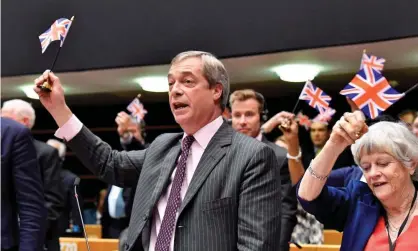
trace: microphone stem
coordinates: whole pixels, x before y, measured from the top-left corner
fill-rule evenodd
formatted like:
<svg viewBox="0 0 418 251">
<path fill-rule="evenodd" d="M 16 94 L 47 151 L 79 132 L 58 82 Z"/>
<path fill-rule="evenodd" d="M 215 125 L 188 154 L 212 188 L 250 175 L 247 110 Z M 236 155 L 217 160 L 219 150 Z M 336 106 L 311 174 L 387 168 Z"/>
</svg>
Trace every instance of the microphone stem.
<svg viewBox="0 0 418 251">
<path fill-rule="evenodd" d="M 86 232 L 84 223 L 81 210 L 78 198 L 78 195 L 76 189 L 77 186 L 74 186 L 75 197 L 77 202 L 78 209 L 80 214 L 80 218 L 81 220 L 82 226 L 84 233 L 87 249 L 89 251 L 90 251 L 89 243 L 88 241 L 88 237 Z"/>
</svg>

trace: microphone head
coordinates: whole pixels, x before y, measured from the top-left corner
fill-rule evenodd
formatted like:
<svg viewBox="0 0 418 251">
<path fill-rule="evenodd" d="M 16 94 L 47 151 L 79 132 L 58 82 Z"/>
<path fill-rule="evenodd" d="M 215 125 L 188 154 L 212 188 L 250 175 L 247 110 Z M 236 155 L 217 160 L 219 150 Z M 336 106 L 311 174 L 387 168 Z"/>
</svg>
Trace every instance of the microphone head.
<svg viewBox="0 0 418 251">
<path fill-rule="evenodd" d="M 76 177 L 74 181 L 74 186 L 78 186 L 80 182 L 80 178 L 78 177 Z"/>
</svg>

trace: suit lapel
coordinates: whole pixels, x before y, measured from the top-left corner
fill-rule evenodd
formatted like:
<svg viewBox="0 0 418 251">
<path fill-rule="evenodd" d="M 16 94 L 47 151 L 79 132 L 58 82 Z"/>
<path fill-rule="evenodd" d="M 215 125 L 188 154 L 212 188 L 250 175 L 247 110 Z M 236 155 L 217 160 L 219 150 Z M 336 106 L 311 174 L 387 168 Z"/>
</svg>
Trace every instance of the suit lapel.
<svg viewBox="0 0 418 251">
<path fill-rule="evenodd" d="M 231 145 L 232 138 L 234 131 L 225 121 L 215 134 L 210 141 L 201 158 L 195 171 L 186 193 L 185 197 L 179 210 L 179 215 L 187 205 L 196 194 L 213 169 L 225 155 L 227 149 L 225 146 Z"/>
<path fill-rule="evenodd" d="M 360 181 L 355 181 L 357 186 L 360 193 L 364 194 L 361 200 L 357 201 L 357 208 L 355 208 L 353 220 L 354 221 L 359 223 L 355 225 L 354 229 L 350 229 L 347 234 L 351 236 L 351 238 L 345 238 L 351 241 L 350 246 L 353 247 L 353 250 L 363 250 L 372 234 L 381 214 L 380 212 L 382 207 L 380 203 L 373 195 L 371 191 L 366 184 Z M 361 227 L 357 226 L 361 225 Z"/>
<path fill-rule="evenodd" d="M 364 203 L 360 201 L 357 211 L 362 212 L 361 216 L 358 218 L 361 218 L 361 224 L 363 227 L 355 230 L 357 233 L 357 238 L 353 238 L 352 246 L 355 247 L 354 250 L 363 250 L 365 247 L 376 226 L 379 219 L 380 213 L 380 206 L 376 205 L 371 205 Z"/>
<path fill-rule="evenodd" d="M 152 196 L 150 202 L 151 210 L 156 206 L 157 202 L 160 198 L 163 191 L 167 186 L 170 177 L 176 165 L 181 149 L 181 144 L 180 140 L 177 140 L 175 146 L 171 148 L 166 157 L 165 157 L 160 169 L 161 169 L 160 174 L 158 179 Z"/>
<path fill-rule="evenodd" d="M 153 193 L 149 201 L 148 207 L 145 212 L 138 212 L 137 209 L 138 209 L 137 200 L 142 202 L 142 199 L 137 197 L 135 194 L 134 207 L 131 214 L 138 213 L 146 215 L 146 217 L 138 217 L 139 221 L 133 223 L 131 218 L 128 241 L 130 243 L 135 243 L 135 242 L 142 231 L 142 236 L 141 240 L 144 247 L 146 247 L 149 245 L 150 233 L 150 229 L 146 229 L 151 226 L 153 211 L 164 189 L 167 185 L 172 172 L 176 164 L 177 157 L 179 156 L 180 150 L 180 145 L 181 133 L 174 140 L 174 145 L 175 146 L 171 147 L 163 161 L 160 165 L 160 167 L 156 166 L 160 171 Z M 166 142 L 169 144 L 171 142 Z"/>
</svg>

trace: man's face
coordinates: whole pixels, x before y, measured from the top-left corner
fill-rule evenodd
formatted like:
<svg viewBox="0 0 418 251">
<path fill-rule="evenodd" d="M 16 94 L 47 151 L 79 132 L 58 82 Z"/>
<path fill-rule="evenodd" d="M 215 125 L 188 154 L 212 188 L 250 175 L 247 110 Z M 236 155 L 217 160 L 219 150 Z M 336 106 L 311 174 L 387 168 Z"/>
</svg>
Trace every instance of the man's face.
<svg viewBox="0 0 418 251">
<path fill-rule="evenodd" d="M 170 108 L 176 121 L 183 129 L 188 134 L 193 134 L 198 130 L 220 115 L 221 110 L 219 104 L 222 93 L 222 84 L 217 84 L 210 89 L 209 84 L 203 74 L 203 67 L 201 59 L 196 57 L 191 57 L 177 62 L 171 66 L 168 75 Z"/>
<path fill-rule="evenodd" d="M 310 130 L 310 136 L 314 146 L 317 147 L 323 147 L 328 139 L 329 137 L 329 132 L 326 125 L 321 123 L 315 122 L 313 123 L 312 124 Z"/>
<path fill-rule="evenodd" d="M 260 132 L 261 123 L 260 122 L 259 103 L 254 99 L 248 99 L 244 101 L 236 101 L 233 103 L 231 108 L 232 112 L 232 127 L 236 130 L 253 138 L 257 137 Z"/>
<path fill-rule="evenodd" d="M 403 121 L 409 129 L 410 130 L 412 130 L 412 123 L 414 123 L 414 114 L 412 113 L 405 113 L 405 114 L 399 117 L 399 119 Z"/>
<path fill-rule="evenodd" d="M 412 113 L 407 113 L 399 117 L 400 119 L 401 120 L 406 123 L 410 130 L 414 120 L 414 114 Z"/>
</svg>

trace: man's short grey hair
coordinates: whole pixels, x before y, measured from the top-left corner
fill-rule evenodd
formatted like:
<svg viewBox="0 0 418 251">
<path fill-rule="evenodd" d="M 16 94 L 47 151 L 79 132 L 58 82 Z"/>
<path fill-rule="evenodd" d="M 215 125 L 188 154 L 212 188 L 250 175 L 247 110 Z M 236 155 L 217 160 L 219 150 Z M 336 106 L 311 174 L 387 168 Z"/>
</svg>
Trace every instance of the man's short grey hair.
<svg viewBox="0 0 418 251">
<path fill-rule="evenodd" d="M 221 108 L 223 109 L 226 107 L 230 90 L 229 76 L 223 63 L 212 54 L 208 52 L 198 51 L 187 51 L 179 54 L 175 56 L 171 62 L 171 65 L 188 58 L 196 57 L 202 59 L 203 69 L 203 73 L 211 88 L 218 83 L 222 84 Z"/>
<path fill-rule="evenodd" d="M 383 152 L 391 155 L 402 163 L 405 168 L 415 168 L 415 172 L 413 176 L 413 180 L 418 180 L 417 163 L 418 165 L 418 138 L 402 123 L 382 121 L 374 124 L 369 127 L 369 131 L 365 134 L 350 147 L 355 161 L 360 167 L 360 161 L 362 154 L 368 154 L 378 152 Z"/>
<path fill-rule="evenodd" d="M 47 144 L 57 149 L 60 157 L 63 158 L 65 157 L 66 153 L 66 145 L 62 142 L 55 139 L 49 139 L 47 142 Z"/>
<path fill-rule="evenodd" d="M 2 111 L 6 111 L 11 113 L 20 118 L 26 117 L 29 121 L 29 127 L 31 130 L 34 125 L 36 116 L 35 115 L 35 111 L 30 103 L 27 102 L 23 100 L 17 99 L 13 99 L 3 103 L 2 110 Z"/>
</svg>

